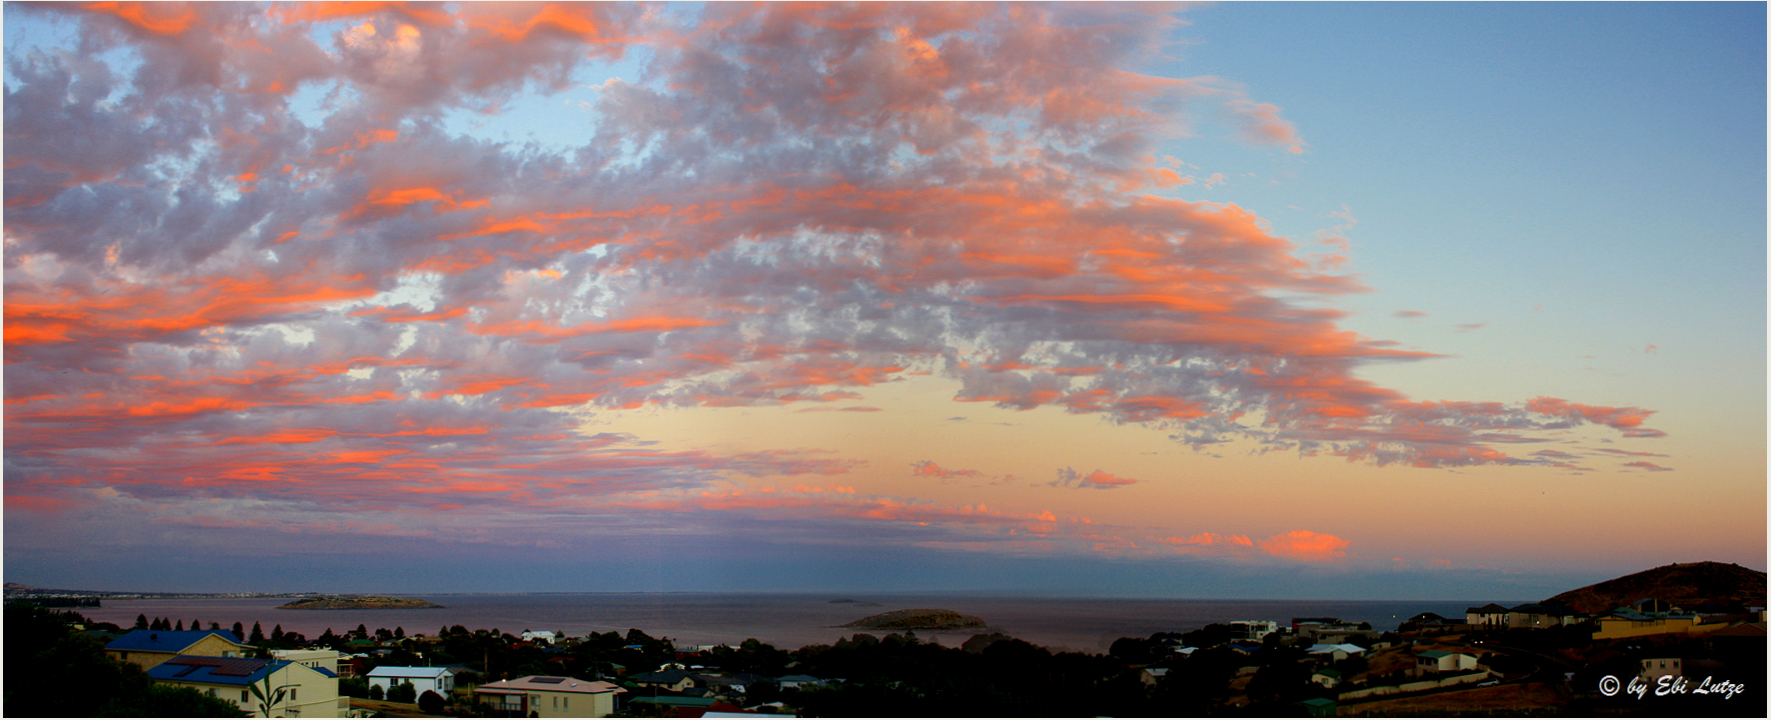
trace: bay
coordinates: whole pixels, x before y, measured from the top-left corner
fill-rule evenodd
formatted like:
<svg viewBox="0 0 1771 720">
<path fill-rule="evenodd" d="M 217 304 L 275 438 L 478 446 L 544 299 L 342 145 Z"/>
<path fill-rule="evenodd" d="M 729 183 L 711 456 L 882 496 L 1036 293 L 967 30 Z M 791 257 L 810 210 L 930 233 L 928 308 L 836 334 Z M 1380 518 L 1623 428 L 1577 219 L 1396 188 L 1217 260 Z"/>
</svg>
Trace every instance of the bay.
<svg viewBox="0 0 1771 720">
<path fill-rule="evenodd" d="M 1283 625 L 1298 617 L 1336 617 L 1347 622 L 1368 622 L 1378 630 L 1392 630 L 1409 617 L 1425 611 L 1460 618 L 1466 608 L 1491 601 L 1222 600 L 1093 598 L 996 595 L 887 593 L 862 595 L 747 593 L 548 593 L 544 594 L 468 594 L 406 595 L 436 602 L 442 609 L 281 610 L 287 598 L 233 598 L 105 600 L 103 607 L 77 609 L 91 619 L 130 627 L 138 614 L 172 621 L 251 625 L 259 622 L 267 634 L 276 626 L 314 638 L 329 628 L 341 634 L 362 624 L 369 630 L 400 627 L 408 634 L 432 634 L 453 625 L 518 634 L 525 630 L 554 630 L 572 636 L 637 628 L 652 636 L 670 638 L 678 645 L 735 645 L 750 637 L 786 649 L 831 642 L 858 632 L 837 626 L 876 613 L 909 608 L 941 608 L 981 617 L 996 630 L 1050 649 L 1102 653 L 1119 637 L 1146 637 L 1156 632 L 1185 632 L 1209 624 L 1243 620 L 1275 620 Z M 919 632 L 921 639 L 954 647 L 976 633 L 971 631 Z"/>
</svg>

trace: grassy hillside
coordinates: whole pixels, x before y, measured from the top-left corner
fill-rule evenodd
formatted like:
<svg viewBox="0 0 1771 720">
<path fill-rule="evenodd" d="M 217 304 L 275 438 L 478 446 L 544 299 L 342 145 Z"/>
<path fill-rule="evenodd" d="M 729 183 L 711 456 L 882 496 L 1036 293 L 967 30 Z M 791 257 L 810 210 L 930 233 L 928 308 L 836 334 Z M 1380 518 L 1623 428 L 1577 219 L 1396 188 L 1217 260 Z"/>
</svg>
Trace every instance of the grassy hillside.
<svg viewBox="0 0 1771 720">
<path fill-rule="evenodd" d="M 1727 606 L 1765 606 L 1767 595 L 1767 573 L 1736 565 L 1713 562 L 1692 563 L 1677 563 L 1644 571 L 1559 594 L 1544 602 L 1565 604 L 1586 612 L 1600 612 L 1650 597 L 1662 599 L 1690 611 L 1704 605 Z"/>
</svg>

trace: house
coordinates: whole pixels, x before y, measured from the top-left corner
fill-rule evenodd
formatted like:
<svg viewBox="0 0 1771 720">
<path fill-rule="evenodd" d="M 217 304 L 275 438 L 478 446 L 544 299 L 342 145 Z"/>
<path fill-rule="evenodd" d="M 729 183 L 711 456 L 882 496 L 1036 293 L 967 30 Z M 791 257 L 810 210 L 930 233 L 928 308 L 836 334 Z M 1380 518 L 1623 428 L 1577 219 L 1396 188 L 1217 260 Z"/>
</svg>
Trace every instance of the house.
<svg viewBox="0 0 1771 720">
<path fill-rule="evenodd" d="M 695 685 L 694 677 L 686 671 L 681 669 L 672 669 L 653 672 L 643 673 L 632 676 L 632 680 L 641 686 L 654 687 L 675 692 L 684 692 Z"/>
<path fill-rule="evenodd" d="M 1578 623 L 1584 619 L 1584 615 L 1567 606 L 1544 604 L 1528 603 L 1508 610 L 1505 626 L 1511 628 L 1525 628 L 1540 629 Z"/>
<path fill-rule="evenodd" d="M 1296 623 L 1298 635 L 1315 643 L 1326 643 L 1330 644 L 1364 640 L 1376 637 L 1380 634 L 1371 629 L 1369 624 L 1358 625 L 1341 622 L 1332 618 L 1323 619 L 1301 620 Z"/>
<path fill-rule="evenodd" d="M 274 658 L 291 661 L 317 669 L 325 669 L 342 676 L 341 667 L 345 665 L 345 655 L 333 650 L 274 650 L 270 652 Z"/>
<path fill-rule="evenodd" d="M 544 643 L 550 646 L 554 644 L 560 639 L 558 633 L 551 631 L 536 631 L 524 630 L 521 635 L 521 640 L 525 642 L 536 643 Z"/>
<path fill-rule="evenodd" d="M 782 676 L 776 679 L 776 683 L 779 688 L 784 690 L 789 689 L 795 689 L 825 684 L 824 680 L 812 676 L 800 674 Z"/>
<path fill-rule="evenodd" d="M 1398 631 L 1403 632 L 1455 632 L 1469 629 L 1463 618 L 1447 618 L 1432 612 L 1422 612 L 1399 624 Z"/>
<path fill-rule="evenodd" d="M 1315 698 L 1294 703 L 1294 707 L 1300 707 L 1306 717 L 1334 717 L 1337 713 L 1337 703 L 1334 699 L 1320 698 Z"/>
<path fill-rule="evenodd" d="M 1509 609 L 1496 603 L 1490 603 L 1480 607 L 1471 607 L 1466 610 L 1466 624 L 1490 629 L 1507 627 Z"/>
<path fill-rule="evenodd" d="M 1250 641 L 1258 644 L 1269 634 L 1278 631 L 1279 627 L 1276 621 L 1254 621 L 1234 621 L 1229 624 L 1232 641 Z"/>
<path fill-rule="evenodd" d="M 367 673 L 366 677 L 370 686 L 382 688 L 384 694 L 387 690 L 406 682 L 411 682 L 418 696 L 427 691 L 433 691 L 446 698 L 454 688 L 454 673 L 446 667 L 416 667 L 382 666 Z"/>
<path fill-rule="evenodd" d="M 1342 682 L 1342 675 L 1339 671 L 1332 669 L 1323 669 L 1313 672 L 1310 681 L 1325 688 L 1334 688 Z"/>
<path fill-rule="evenodd" d="M 231 632 L 215 630 L 173 631 L 154 631 L 137 629 L 116 638 L 106 645 L 106 655 L 114 660 L 132 663 L 146 670 L 179 655 L 228 658 L 245 657 L 253 653 L 256 648 L 237 642 Z"/>
<path fill-rule="evenodd" d="M 1667 634 L 1705 634 L 1728 627 L 1726 622 L 1705 622 L 1705 615 L 1645 613 L 1621 608 L 1594 616 L 1595 629 L 1591 638 L 1597 640 Z"/>
<path fill-rule="evenodd" d="M 148 669 L 146 674 L 156 682 L 174 686 L 192 688 L 207 695 L 232 702 L 252 717 L 344 717 L 339 700 L 336 674 L 322 668 L 315 668 L 286 660 L 265 660 L 233 657 L 181 656 L 172 657 Z M 262 700 L 254 696 L 249 686 L 256 684 L 262 692 L 271 691 L 268 715 Z M 281 698 L 274 695 L 277 690 L 284 690 Z"/>
<path fill-rule="evenodd" d="M 521 678 L 485 684 L 474 689 L 475 699 L 489 704 L 495 714 L 519 717 L 560 718 L 593 718 L 610 716 L 616 711 L 615 696 L 627 691 L 611 683 L 556 676 L 526 676 Z"/>
<path fill-rule="evenodd" d="M 1650 658 L 1639 661 L 1640 668 L 1638 676 L 1652 687 L 1658 687 L 1657 683 L 1661 677 L 1668 676 L 1675 678 L 1683 677 L 1681 658 Z"/>
<path fill-rule="evenodd" d="M 1169 672 L 1170 668 L 1160 667 L 1146 667 L 1141 669 L 1140 674 L 1140 680 L 1144 685 L 1153 686 L 1159 683 Z"/>
<path fill-rule="evenodd" d="M 1415 665 L 1411 672 L 1415 676 L 1473 670 L 1477 670 L 1478 660 L 1476 656 L 1466 653 L 1437 650 L 1417 652 Z"/>
<path fill-rule="evenodd" d="M 1365 653 L 1366 649 L 1355 645 L 1341 643 L 1343 644 L 1317 644 L 1310 647 L 1306 652 L 1315 659 L 1325 659 L 1332 662 L 1339 662 L 1351 656 L 1356 656 Z"/>
</svg>

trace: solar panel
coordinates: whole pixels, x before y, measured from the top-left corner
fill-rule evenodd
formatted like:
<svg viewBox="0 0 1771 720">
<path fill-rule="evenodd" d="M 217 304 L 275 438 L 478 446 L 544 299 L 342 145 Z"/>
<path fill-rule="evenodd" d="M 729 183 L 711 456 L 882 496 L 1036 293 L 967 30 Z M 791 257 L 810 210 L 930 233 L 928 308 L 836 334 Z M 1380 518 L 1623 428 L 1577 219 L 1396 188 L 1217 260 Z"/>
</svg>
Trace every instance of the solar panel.
<svg viewBox="0 0 1771 720">
<path fill-rule="evenodd" d="M 249 676 L 269 664 L 269 661 L 240 658 L 224 658 L 185 656 L 180 656 L 167 662 L 171 664 L 187 666 L 187 670 L 177 673 L 177 677 L 183 677 L 200 668 L 211 668 L 210 674 L 217 676 L 244 677 Z"/>
<path fill-rule="evenodd" d="M 558 684 L 564 682 L 565 678 L 557 677 L 535 677 L 530 680 L 530 682 L 538 684 Z"/>
</svg>

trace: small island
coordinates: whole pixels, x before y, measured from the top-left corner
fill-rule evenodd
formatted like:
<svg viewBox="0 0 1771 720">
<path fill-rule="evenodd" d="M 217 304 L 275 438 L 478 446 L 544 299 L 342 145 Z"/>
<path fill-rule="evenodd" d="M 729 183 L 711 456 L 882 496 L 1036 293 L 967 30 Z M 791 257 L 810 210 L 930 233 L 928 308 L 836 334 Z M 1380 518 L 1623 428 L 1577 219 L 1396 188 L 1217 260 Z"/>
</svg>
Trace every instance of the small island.
<svg viewBox="0 0 1771 720">
<path fill-rule="evenodd" d="M 298 600 L 280 606 L 276 609 L 311 610 L 382 609 L 427 609 L 445 607 L 425 600 L 377 596 L 344 596 L 342 597 L 311 597 Z"/>
<path fill-rule="evenodd" d="M 841 627 L 886 630 L 951 630 L 985 628 L 989 625 L 981 618 L 943 609 L 908 609 L 887 612 L 866 617 L 840 626 Z"/>
</svg>

